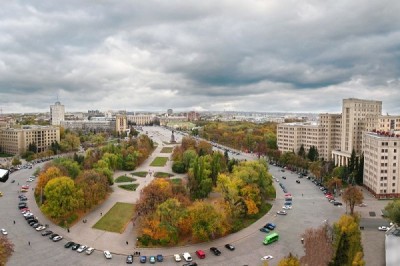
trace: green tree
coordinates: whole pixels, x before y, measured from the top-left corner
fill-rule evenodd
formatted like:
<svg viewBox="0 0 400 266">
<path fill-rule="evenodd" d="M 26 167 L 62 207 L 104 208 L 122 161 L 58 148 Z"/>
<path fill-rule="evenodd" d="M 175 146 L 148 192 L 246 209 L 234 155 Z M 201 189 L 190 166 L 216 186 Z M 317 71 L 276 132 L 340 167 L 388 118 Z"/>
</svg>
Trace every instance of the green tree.
<svg viewBox="0 0 400 266">
<path fill-rule="evenodd" d="M 191 164 L 189 171 L 188 185 L 191 197 L 194 199 L 199 199 L 206 198 L 212 190 L 212 181 L 210 177 L 210 167 L 209 163 L 205 159 L 205 157 L 195 157 Z"/>
<path fill-rule="evenodd" d="M 21 165 L 21 161 L 19 157 L 17 156 L 15 156 L 15 158 L 14 156 L 11 164 L 14 166 Z"/>
<path fill-rule="evenodd" d="M 315 146 L 311 146 L 308 152 L 307 157 L 310 161 L 317 161 L 319 157 L 319 154 L 317 148 Z"/>
<path fill-rule="evenodd" d="M 219 152 L 214 152 L 212 156 L 211 165 L 211 171 L 210 176 L 212 180 L 213 186 L 216 186 L 217 182 L 217 179 L 218 175 L 225 164 L 225 162 L 223 159 L 223 155 Z"/>
<path fill-rule="evenodd" d="M 172 168 L 173 172 L 178 173 L 185 173 L 186 171 L 184 163 L 181 161 L 174 161 L 172 165 Z"/>
<path fill-rule="evenodd" d="M 400 225 L 400 200 L 398 199 L 392 202 L 388 203 L 385 209 L 388 213 L 388 215 L 389 219 L 398 225 Z"/>
<path fill-rule="evenodd" d="M 305 158 L 306 154 L 306 152 L 304 148 L 304 147 L 303 143 L 300 147 L 299 152 L 298 150 L 298 155 L 303 158 Z"/>
<path fill-rule="evenodd" d="M 355 176 L 355 180 L 358 185 L 362 185 L 363 184 L 363 180 L 364 164 L 364 156 L 363 153 L 360 157 L 359 162 Z"/>
<path fill-rule="evenodd" d="M 67 175 L 73 179 L 75 179 L 80 173 L 80 167 L 78 163 L 72 159 L 65 157 L 61 157 L 53 160 L 53 165 L 57 167 L 67 174 L 69 174 Z"/>
<path fill-rule="evenodd" d="M 14 251 L 14 245 L 9 238 L 3 235 L 0 235 L 0 265 L 2 266 L 6 265 L 6 264 L 8 260 L 11 256 Z"/>
<path fill-rule="evenodd" d="M 197 154 L 195 150 L 193 149 L 187 149 L 183 154 L 182 158 L 182 162 L 184 163 L 186 171 L 188 171 L 192 162 L 197 156 Z"/>
<path fill-rule="evenodd" d="M 349 205 L 350 210 L 350 214 L 353 215 L 355 205 L 361 204 L 363 201 L 363 194 L 361 190 L 358 187 L 350 185 L 344 192 L 342 196 L 343 200 Z"/>
<path fill-rule="evenodd" d="M 75 186 L 74 182 L 71 178 L 67 177 L 57 177 L 49 181 L 45 187 L 44 194 L 46 198 L 46 202 L 41 207 L 42 211 L 47 214 L 51 217 L 57 219 L 64 218 L 79 208 L 81 204 L 83 198 L 82 191 Z"/>
</svg>

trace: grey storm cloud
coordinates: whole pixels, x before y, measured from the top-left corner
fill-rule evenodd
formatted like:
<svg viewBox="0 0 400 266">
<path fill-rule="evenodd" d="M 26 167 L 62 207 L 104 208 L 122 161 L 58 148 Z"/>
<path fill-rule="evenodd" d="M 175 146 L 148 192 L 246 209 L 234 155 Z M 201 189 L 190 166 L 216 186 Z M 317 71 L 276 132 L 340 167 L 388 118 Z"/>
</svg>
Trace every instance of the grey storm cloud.
<svg viewBox="0 0 400 266">
<path fill-rule="evenodd" d="M 400 2 L 395 0 L 349 1 L 344 0 L 332 1 L 302 0 L 276 1 L 270 0 L 224 1 L 153 1 L 149 0 L 129 1 L 32 1 L 6 1 L 0 11 L 0 96 L 2 109 L 7 112 L 45 111 L 59 97 L 68 111 L 95 109 L 116 109 L 157 111 L 169 108 L 207 110 L 282 111 L 339 112 L 342 98 L 353 97 L 382 100 L 384 108 L 392 113 L 400 113 L 399 73 L 400 67 Z"/>
</svg>

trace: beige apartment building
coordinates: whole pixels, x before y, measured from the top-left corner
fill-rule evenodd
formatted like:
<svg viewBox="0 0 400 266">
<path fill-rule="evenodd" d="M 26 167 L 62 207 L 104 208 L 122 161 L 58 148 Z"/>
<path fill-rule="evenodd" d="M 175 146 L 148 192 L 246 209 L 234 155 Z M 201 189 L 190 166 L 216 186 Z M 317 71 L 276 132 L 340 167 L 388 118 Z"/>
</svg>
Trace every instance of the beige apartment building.
<svg viewBox="0 0 400 266">
<path fill-rule="evenodd" d="M 278 149 L 283 152 L 293 152 L 297 153 L 302 144 L 306 151 L 307 152 L 313 146 L 317 148 L 319 153 L 319 157 L 327 161 L 331 160 L 332 150 L 340 148 L 340 132 L 341 114 L 320 114 L 318 123 L 305 122 L 287 123 L 279 124 L 277 128 L 277 141 Z"/>
<path fill-rule="evenodd" d="M 397 135 L 392 133 L 381 132 L 364 132 L 363 137 L 364 169 L 363 184 L 378 199 L 393 198 L 400 198 L 400 183 L 399 179 L 400 165 L 400 134 Z"/>
<path fill-rule="evenodd" d="M 60 141 L 60 131 L 58 127 L 46 126 L 24 126 L 21 128 L 12 128 L 0 129 L 0 146 L 3 152 L 11 154 L 21 154 L 25 153 L 28 149 L 29 145 L 34 143 L 37 147 L 37 152 L 45 151 L 50 147 L 52 143 Z"/>
</svg>

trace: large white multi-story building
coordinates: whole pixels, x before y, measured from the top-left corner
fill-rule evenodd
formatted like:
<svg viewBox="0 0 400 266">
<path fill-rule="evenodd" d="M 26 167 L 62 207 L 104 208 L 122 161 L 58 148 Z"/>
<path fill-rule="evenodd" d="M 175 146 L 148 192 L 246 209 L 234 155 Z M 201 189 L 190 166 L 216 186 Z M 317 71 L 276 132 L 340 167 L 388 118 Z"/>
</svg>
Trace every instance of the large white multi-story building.
<svg viewBox="0 0 400 266">
<path fill-rule="evenodd" d="M 363 137 L 364 169 L 363 183 L 365 187 L 375 195 L 375 197 L 380 199 L 385 198 L 400 198 L 400 183 L 399 179 L 400 165 L 400 135 L 398 134 L 387 132 L 373 130 L 376 132 L 364 132 Z"/>
<path fill-rule="evenodd" d="M 127 115 L 127 118 L 128 122 L 134 123 L 134 124 L 139 126 L 150 125 L 154 123 L 156 119 L 156 116 L 154 115 L 140 114 L 136 114 L 138 115 Z"/>
<path fill-rule="evenodd" d="M 50 113 L 51 125 L 54 125 L 59 126 L 62 120 L 63 122 L 65 118 L 65 110 L 64 105 L 62 105 L 58 100 L 54 105 L 50 105 Z"/>
</svg>

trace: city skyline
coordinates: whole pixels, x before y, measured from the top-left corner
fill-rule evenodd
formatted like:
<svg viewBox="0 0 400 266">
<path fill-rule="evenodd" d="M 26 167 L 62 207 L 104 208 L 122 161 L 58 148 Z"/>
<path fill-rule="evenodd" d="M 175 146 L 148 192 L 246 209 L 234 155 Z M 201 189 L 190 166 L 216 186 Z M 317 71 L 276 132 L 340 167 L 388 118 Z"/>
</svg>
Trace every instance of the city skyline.
<svg viewBox="0 0 400 266">
<path fill-rule="evenodd" d="M 365 2 L 360 0 L 327 2 L 311 1 L 223 1 L 217 2 L 205 1 L 189 3 L 185 1 L 121 1 L 114 3 L 83 1 L 70 1 L 66 4 L 32 0 L 27 4 L 16 2 L 5 3 L 0 14 L 0 92 L 2 113 L 48 112 L 50 105 L 59 100 L 65 107 L 66 112 L 83 111 L 92 109 L 111 110 L 137 110 L 156 112 L 171 108 L 175 111 L 233 111 L 311 113 L 340 113 L 341 99 L 354 98 L 383 101 L 383 113 L 400 114 L 399 71 L 398 57 L 400 36 L 398 32 L 400 3 L 393 0 Z"/>
</svg>

